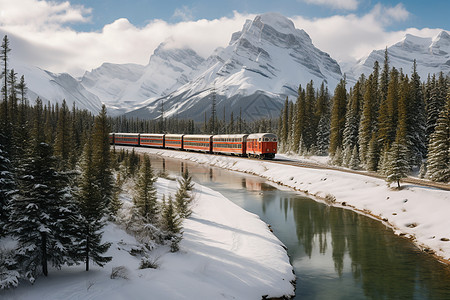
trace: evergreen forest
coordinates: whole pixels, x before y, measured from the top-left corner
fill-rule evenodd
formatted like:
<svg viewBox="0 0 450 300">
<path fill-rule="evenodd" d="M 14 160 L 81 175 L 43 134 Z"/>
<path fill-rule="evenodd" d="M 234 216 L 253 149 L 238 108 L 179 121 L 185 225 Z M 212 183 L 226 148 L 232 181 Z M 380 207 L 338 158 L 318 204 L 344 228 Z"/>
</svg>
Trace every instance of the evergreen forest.
<svg viewBox="0 0 450 300">
<path fill-rule="evenodd" d="M 278 121 L 278 133 L 280 140 L 279 151 L 304 155 L 329 155 L 331 164 L 350 168 L 377 172 L 385 176 L 387 181 L 399 183 L 401 179 L 413 173 L 435 181 L 450 182 L 450 91 L 449 78 L 442 73 L 429 75 L 425 82 L 422 82 L 417 72 L 415 60 L 411 68 L 411 75 L 405 74 L 403 70 L 389 67 L 389 56 L 386 48 L 384 61 L 382 67 L 376 60 L 372 73 L 367 77 L 362 74 L 352 87 L 348 87 L 345 76 L 335 88 L 334 95 L 330 95 L 323 83 L 317 90 L 312 81 L 304 87 L 300 86 L 295 103 L 286 99 Z"/>
</svg>

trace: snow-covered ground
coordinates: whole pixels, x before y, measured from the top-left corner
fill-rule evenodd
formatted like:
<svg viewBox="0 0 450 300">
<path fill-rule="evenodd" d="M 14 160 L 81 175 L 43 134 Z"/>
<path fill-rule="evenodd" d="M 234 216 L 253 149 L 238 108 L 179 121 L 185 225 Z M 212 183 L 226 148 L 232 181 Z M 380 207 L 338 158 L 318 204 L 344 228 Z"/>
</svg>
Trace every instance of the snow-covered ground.
<svg viewBox="0 0 450 300">
<path fill-rule="evenodd" d="M 346 173 L 330 170 L 321 170 L 282 165 L 273 162 L 245 159 L 236 157 L 209 155 L 187 152 L 142 148 L 135 149 L 168 157 L 190 160 L 199 163 L 208 164 L 236 171 L 245 172 L 261 176 L 271 181 L 276 182 L 306 193 L 316 199 L 322 201 L 326 198 L 335 200 L 331 204 L 356 211 L 376 218 L 393 228 L 396 234 L 406 236 L 422 249 L 450 263 L 450 192 L 433 188 L 409 184 L 403 184 L 403 189 L 399 190 L 389 188 L 384 180 L 368 177 L 363 175 Z"/>
<path fill-rule="evenodd" d="M 0 292 L 0 299 L 107 299 L 111 300 L 118 299 L 260 299 L 265 295 L 276 297 L 294 294 L 294 288 L 290 281 L 296 280 L 286 252 L 281 243 L 269 230 L 266 224 L 255 215 L 244 210 L 217 192 L 196 183 L 192 217 L 184 221 L 183 238 L 180 244 L 180 252 L 170 253 L 167 246 L 161 246 L 150 252 L 151 258 L 160 266 L 156 269 L 139 269 L 140 257 L 131 255 L 130 250 L 141 248 L 137 241 L 116 225 L 110 223 L 105 229 L 104 240 L 113 243 L 107 254 L 114 259 L 103 268 L 93 266 L 89 272 L 84 272 L 84 266 L 65 267 L 61 270 L 50 270 L 48 278 L 38 277 L 34 285 L 23 283 L 16 289 Z M 177 186 L 175 181 L 159 179 L 156 184 L 159 194 L 175 194 Z M 113 267 L 125 266 L 124 278 L 110 279 Z"/>
</svg>

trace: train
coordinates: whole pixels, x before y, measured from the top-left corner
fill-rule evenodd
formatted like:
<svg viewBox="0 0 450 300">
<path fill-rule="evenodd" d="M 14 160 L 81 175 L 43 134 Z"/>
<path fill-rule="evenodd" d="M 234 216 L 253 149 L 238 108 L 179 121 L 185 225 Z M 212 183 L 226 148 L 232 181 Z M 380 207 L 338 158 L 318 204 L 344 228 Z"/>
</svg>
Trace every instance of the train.
<svg viewBox="0 0 450 300">
<path fill-rule="evenodd" d="M 215 154 L 219 154 L 234 155 L 244 157 L 251 157 L 263 159 L 273 159 L 277 151 L 278 139 L 277 135 L 270 133 L 236 134 L 209 135 L 201 134 L 170 134 L 148 133 L 109 133 L 110 145 L 121 145 L 181 150 L 186 151 L 192 151 Z"/>
</svg>

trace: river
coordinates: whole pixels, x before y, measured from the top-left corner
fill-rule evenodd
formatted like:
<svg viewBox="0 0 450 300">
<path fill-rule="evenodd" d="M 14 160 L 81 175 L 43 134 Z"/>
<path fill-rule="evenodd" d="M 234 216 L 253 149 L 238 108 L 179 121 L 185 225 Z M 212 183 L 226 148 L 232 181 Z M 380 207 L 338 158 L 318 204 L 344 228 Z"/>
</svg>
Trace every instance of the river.
<svg viewBox="0 0 450 300">
<path fill-rule="evenodd" d="M 411 242 L 404 238 L 396 236 L 393 231 L 378 221 L 346 209 L 333 207 L 317 202 L 298 193 L 267 181 L 259 177 L 194 163 L 151 155 L 152 166 L 158 172 L 163 170 L 170 175 L 179 175 L 185 168 L 189 169 L 194 181 L 218 191 L 232 201 L 246 210 L 256 214 L 273 229 L 274 234 L 283 242 L 286 247 L 297 278 L 295 299 L 450 299 L 450 268 L 417 249 Z"/>
</svg>

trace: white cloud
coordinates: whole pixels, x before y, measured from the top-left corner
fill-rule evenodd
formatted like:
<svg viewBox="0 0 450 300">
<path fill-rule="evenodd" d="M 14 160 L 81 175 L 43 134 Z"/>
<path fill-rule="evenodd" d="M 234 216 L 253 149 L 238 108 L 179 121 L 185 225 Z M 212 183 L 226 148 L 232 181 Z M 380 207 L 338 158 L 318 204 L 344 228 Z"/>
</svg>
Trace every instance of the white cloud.
<svg viewBox="0 0 450 300">
<path fill-rule="evenodd" d="M 90 70 L 99 66 L 104 62 L 147 64 L 150 56 L 158 45 L 168 39 L 174 40 L 171 46 L 188 46 L 206 58 L 217 46 L 227 46 L 232 33 L 241 29 L 247 17 L 236 12 L 232 17 L 210 20 L 184 21 L 172 24 L 161 20 L 153 20 L 143 27 L 137 27 L 124 18 L 117 20 L 110 24 L 105 25 L 101 31 L 91 32 L 77 32 L 66 25 L 70 22 L 89 22 L 89 14 L 92 10 L 79 6 L 73 6 L 66 2 L 59 4 L 51 2 L 32 0 L 15 0 L 16 5 L 9 5 L 11 1 L 0 0 L 0 15 L 7 15 L 0 22 L 0 33 L 9 35 L 13 51 L 11 56 L 21 61 L 55 72 L 68 72 L 77 76 L 83 75 L 84 70 Z M 25 17 L 20 16 L 21 8 L 29 14 Z"/>
<path fill-rule="evenodd" d="M 0 22 L 0 26 L 8 25 L 9 26 L 39 26 L 37 27 L 60 25 L 68 23 L 83 23 L 91 21 L 89 15 L 93 10 L 80 5 L 71 5 L 68 1 L 60 3 L 44 1 L 30 0 L 0 0 L 0 13 L 1 17 Z"/>
<path fill-rule="evenodd" d="M 91 10 L 80 6 L 72 6 L 68 1 L 60 4 L 35 0 L 15 0 L 13 5 L 8 0 L 0 0 L 0 35 L 8 34 L 10 38 L 13 58 L 55 72 L 68 72 L 76 76 L 82 75 L 85 70 L 90 70 L 99 66 L 104 62 L 147 64 L 150 56 L 160 43 L 170 40 L 169 47 L 190 47 L 206 59 L 217 47 L 227 45 L 233 33 L 242 29 L 246 19 L 253 19 L 255 15 L 241 14 L 235 11 L 233 16 L 210 20 L 184 21 L 172 24 L 161 20 L 152 20 L 144 27 L 137 27 L 125 19 L 119 19 L 95 32 L 78 32 L 67 26 L 68 23 L 79 22 L 89 22 Z M 385 28 L 392 22 L 405 20 L 410 14 L 401 4 L 393 7 L 387 7 L 377 4 L 369 13 L 359 16 L 355 14 L 337 15 L 326 18 L 308 19 L 301 16 L 291 17 L 297 28 L 304 29 L 311 37 L 316 47 L 328 53 L 339 62 L 354 61 L 368 54 L 375 49 L 381 49 L 401 40 L 406 33 L 427 37 L 436 35 L 440 30 L 434 29 L 418 29 L 412 28 L 400 31 L 389 31 Z"/>
<path fill-rule="evenodd" d="M 317 5 L 326 6 L 336 9 L 356 10 L 358 6 L 358 0 L 302 0 L 305 2 L 309 4 L 313 4 Z"/>
<path fill-rule="evenodd" d="M 309 19 L 299 16 L 292 18 L 297 28 L 304 29 L 311 37 L 316 47 L 328 53 L 340 63 L 344 63 L 354 61 L 367 55 L 374 49 L 382 49 L 395 43 L 400 41 L 407 32 L 422 37 L 430 37 L 439 33 L 443 29 L 422 29 L 410 28 L 405 30 L 395 31 L 390 31 L 385 28 L 395 21 L 404 21 L 411 14 L 400 4 L 394 7 L 386 7 L 378 4 L 368 13 L 359 17 L 355 14 L 341 15 L 337 15 L 325 18 Z"/>
</svg>

